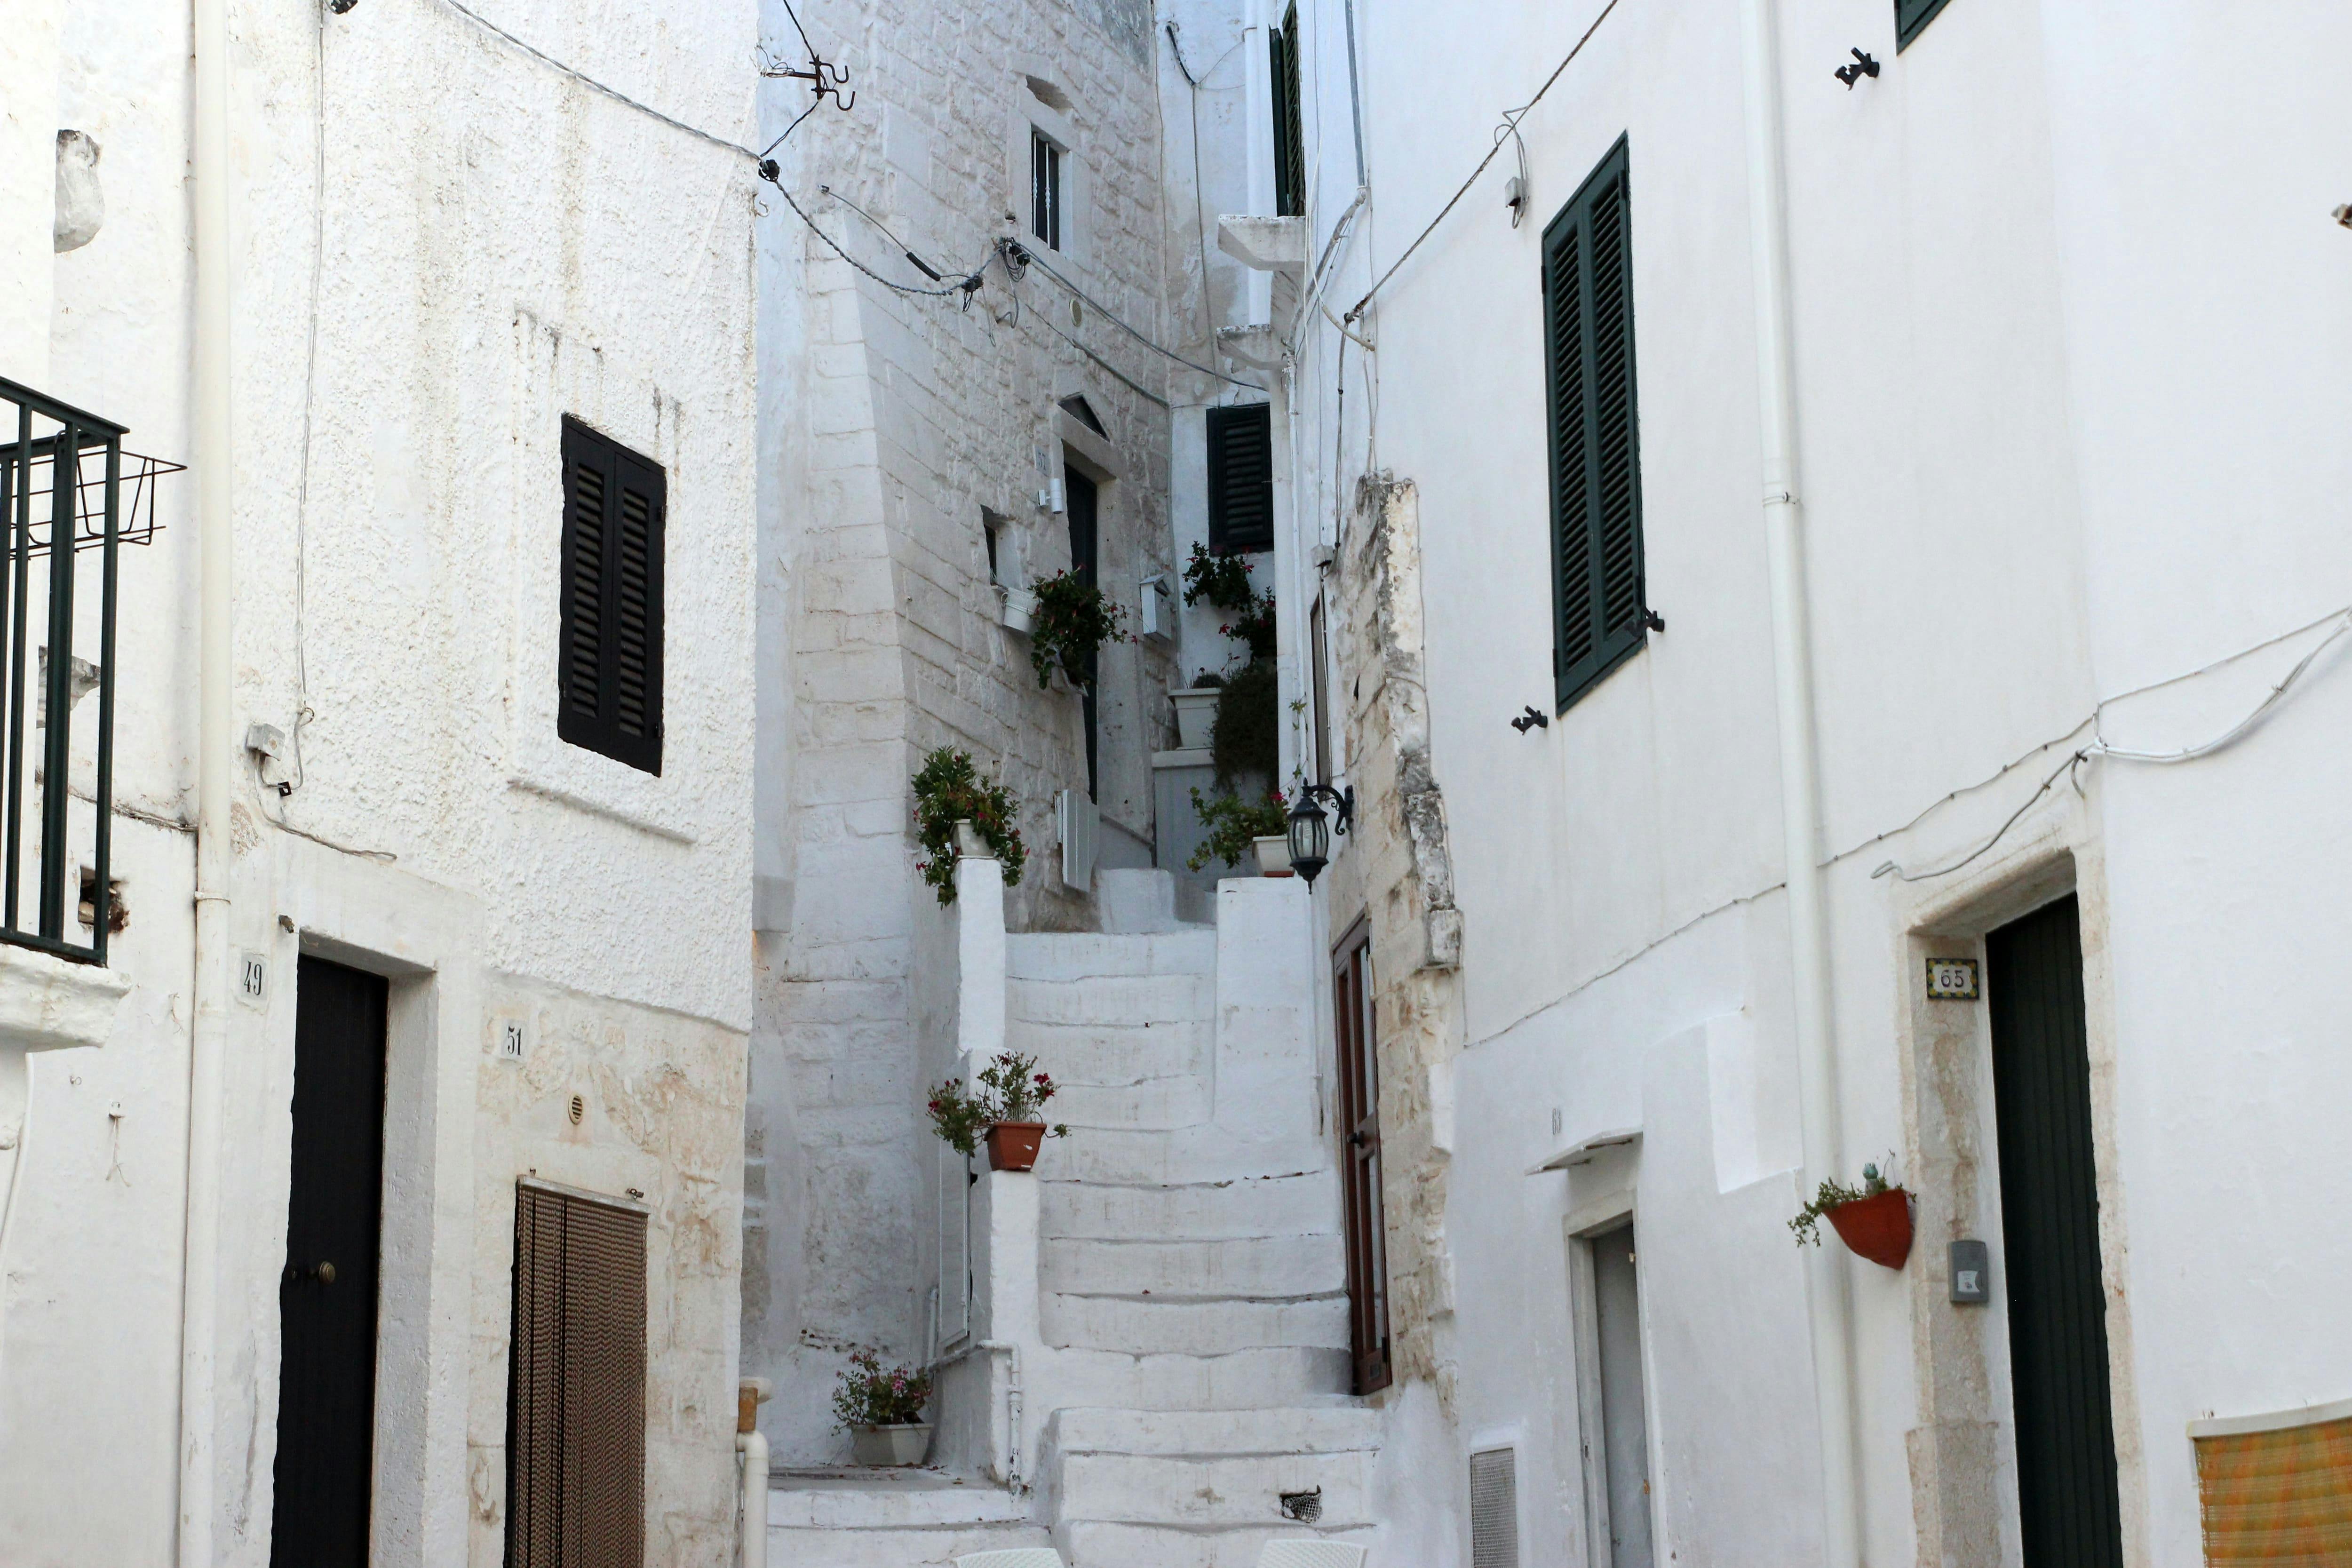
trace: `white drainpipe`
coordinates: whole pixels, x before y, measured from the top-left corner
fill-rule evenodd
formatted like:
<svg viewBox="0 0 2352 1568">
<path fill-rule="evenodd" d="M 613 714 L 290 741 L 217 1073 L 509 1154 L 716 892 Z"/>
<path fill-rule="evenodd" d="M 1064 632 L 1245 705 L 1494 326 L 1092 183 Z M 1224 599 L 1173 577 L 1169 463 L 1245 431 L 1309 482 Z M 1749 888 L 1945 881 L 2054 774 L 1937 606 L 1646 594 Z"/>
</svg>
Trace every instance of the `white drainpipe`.
<svg viewBox="0 0 2352 1568">
<path fill-rule="evenodd" d="M 1775 0 L 1741 0 L 1752 259 L 1760 392 L 1763 509 L 1769 566 L 1797 1042 L 1800 1052 L 1805 1187 L 1841 1171 L 1843 1138 L 1820 848 L 1822 842 L 1798 461 Z M 1843 1260 L 1826 1249 L 1811 1258 L 1811 1321 L 1824 1489 L 1826 1568 L 1857 1568 L 1861 1558 L 1849 1303 Z"/>
<path fill-rule="evenodd" d="M 194 83 L 193 147 L 195 278 L 193 396 L 200 569 L 198 790 L 194 967 L 183 1272 L 177 1546 L 180 1568 L 213 1568 L 214 1399 L 223 1069 L 228 1026 L 233 584 L 228 138 L 226 0 L 193 0 Z"/>
<path fill-rule="evenodd" d="M 740 1457 L 739 1486 L 740 1533 L 738 1568 L 766 1568 L 769 1451 L 765 1436 L 756 1429 L 757 1405 L 772 1396 L 772 1384 L 766 1378 L 746 1378 L 739 1385 L 739 1427 L 734 1445 Z"/>
<path fill-rule="evenodd" d="M 982 1340 L 974 1348 L 986 1352 L 1005 1353 L 1008 1358 L 1007 1407 L 1008 1411 L 1008 1454 L 1004 1482 L 1008 1489 L 1016 1492 L 1021 1489 L 1022 1470 L 1023 1394 L 1021 1373 L 1021 1352 L 1017 1342 Z"/>
</svg>

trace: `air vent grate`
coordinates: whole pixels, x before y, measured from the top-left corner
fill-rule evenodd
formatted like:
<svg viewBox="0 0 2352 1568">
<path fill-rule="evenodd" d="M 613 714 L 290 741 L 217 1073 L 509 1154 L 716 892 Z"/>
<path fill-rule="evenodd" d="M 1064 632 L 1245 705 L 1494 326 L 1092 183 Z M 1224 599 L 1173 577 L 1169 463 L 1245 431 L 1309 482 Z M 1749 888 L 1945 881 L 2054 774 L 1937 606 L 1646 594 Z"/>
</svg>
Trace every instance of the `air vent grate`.
<svg viewBox="0 0 2352 1568">
<path fill-rule="evenodd" d="M 1517 1568 L 1519 1561 L 1517 1516 L 1515 1449 L 1505 1447 L 1473 1454 L 1470 1458 L 1472 1568 Z"/>
</svg>

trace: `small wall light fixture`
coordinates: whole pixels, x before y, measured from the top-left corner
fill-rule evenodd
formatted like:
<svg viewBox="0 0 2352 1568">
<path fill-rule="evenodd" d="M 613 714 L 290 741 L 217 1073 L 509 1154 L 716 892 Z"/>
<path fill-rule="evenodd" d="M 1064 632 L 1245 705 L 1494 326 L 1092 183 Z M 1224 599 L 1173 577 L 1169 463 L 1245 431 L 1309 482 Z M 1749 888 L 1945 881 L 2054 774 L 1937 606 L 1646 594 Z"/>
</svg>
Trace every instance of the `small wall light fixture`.
<svg viewBox="0 0 2352 1568">
<path fill-rule="evenodd" d="M 1854 62 L 1836 68 L 1833 74 L 1851 91 L 1864 76 L 1875 79 L 1881 74 L 1882 66 L 1875 58 L 1856 47 L 1850 50 Z"/>
<path fill-rule="evenodd" d="M 1329 837 L 1333 829 L 1345 836 L 1353 819 L 1353 789 L 1336 790 L 1326 783 L 1300 784 L 1297 802 L 1288 816 L 1287 829 L 1291 868 L 1310 886 L 1328 862 Z M 1334 816 L 1328 818 L 1318 801 L 1328 801 L 1334 808 Z"/>
<path fill-rule="evenodd" d="M 2332 216 L 2339 225 L 2347 228 L 2352 228 L 2352 204 L 2338 205 L 2334 210 Z"/>
</svg>

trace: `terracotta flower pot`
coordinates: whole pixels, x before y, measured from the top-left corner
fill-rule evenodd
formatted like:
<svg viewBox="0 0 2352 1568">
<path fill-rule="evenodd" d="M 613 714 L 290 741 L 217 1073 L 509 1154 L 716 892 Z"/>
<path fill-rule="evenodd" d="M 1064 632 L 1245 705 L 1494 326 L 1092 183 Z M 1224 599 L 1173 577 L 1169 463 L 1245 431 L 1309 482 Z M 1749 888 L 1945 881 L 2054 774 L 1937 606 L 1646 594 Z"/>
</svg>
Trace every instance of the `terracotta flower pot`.
<svg viewBox="0 0 2352 1568">
<path fill-rule="evenodd" d="M 852 1428 L 854 1459 L 859 1466 L 891 1467 L 921 1465 L 927 1456 L 933 1430 L 929 1423 L 856 1426 Z"/>
<path fill-rule="evenodd" d="M 991 1125 L 985 1134 L 992 1171 L 1027 1172 L 1034 1169 L 1047 1128 L 1044 1122 L 998 1122 Z"/>
<path fill-rule="evenodd" d="M 1885 1192 L 1828 1210 L 1826 1216 L 1849 1248 L 1862 1258 L 1893 1269 L 1900 1269 L 1906 1262 L 1913 1242 L 1913 1221 L 1908 1193 L 1898 1186 Z"/>
</svg>

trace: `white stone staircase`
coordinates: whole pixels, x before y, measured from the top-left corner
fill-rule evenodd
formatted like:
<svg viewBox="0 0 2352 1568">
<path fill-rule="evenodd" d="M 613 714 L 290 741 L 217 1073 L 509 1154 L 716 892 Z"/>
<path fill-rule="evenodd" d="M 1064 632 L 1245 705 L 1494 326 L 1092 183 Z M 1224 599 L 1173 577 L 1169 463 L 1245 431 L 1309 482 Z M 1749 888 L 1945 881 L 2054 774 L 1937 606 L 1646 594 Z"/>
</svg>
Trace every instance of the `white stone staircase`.
<svg viewBox="0 0 2352 1568">
<path fill-rule="evenodd" d="M 1062 1089 L 1047 1112 L 1072 1134 L 1048 1142 L 1034 1176 L 994 1174 L 975 1190 L 973 1351 L 942 1382 L 943 1446 L 971 1467 L 1003 1476 L 1017 1454 L 1020 1489 L 909 1482 L 891 1500 L 778 1492 L 772 1499 L 771 1560 L 814 1568 L 929 1563 L 1049 1537 L 1074 1568 L 1249 1568 L 1272 1538 L 1323 1534 L 1369 1541 L 1379 1415 L 1348 1396 L 1345 1274 L 1334 1153 L 1322 1121 L 1312 950 L 1304 888 L 1283 879 L 1233 879 L 1220 885 L 1217 926 L 1177 926 L 1164 873 L 1106 873 L 1103 903 L 1112 933 L 1013 933 L 1003 937 L 1005 1047 L 1035 1056 Z M 1315 1493 L 1320 1517 L 1287 1518 L 1282 1494 Z M 984 1431 L 990 1458 L 974 1466 L 969 1450 Z"/>
</svg>

